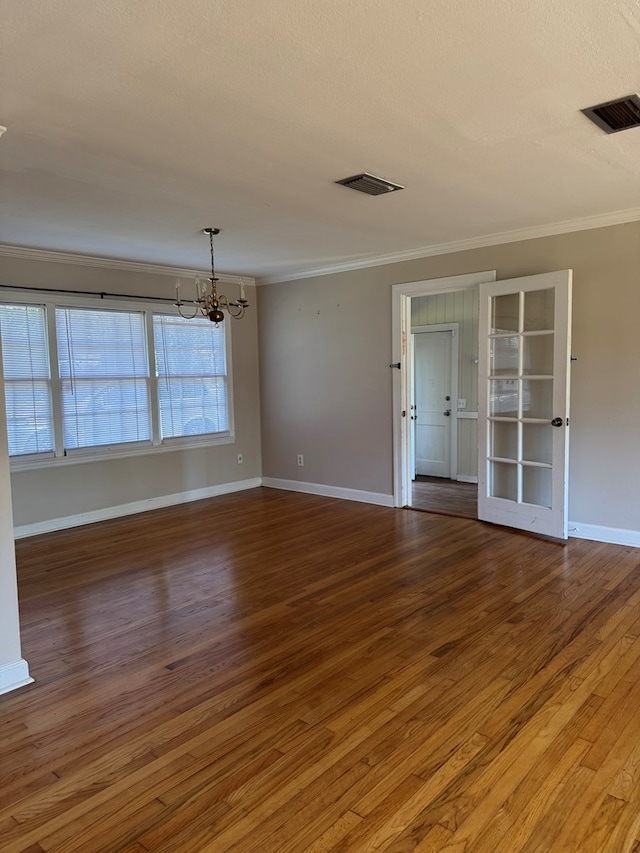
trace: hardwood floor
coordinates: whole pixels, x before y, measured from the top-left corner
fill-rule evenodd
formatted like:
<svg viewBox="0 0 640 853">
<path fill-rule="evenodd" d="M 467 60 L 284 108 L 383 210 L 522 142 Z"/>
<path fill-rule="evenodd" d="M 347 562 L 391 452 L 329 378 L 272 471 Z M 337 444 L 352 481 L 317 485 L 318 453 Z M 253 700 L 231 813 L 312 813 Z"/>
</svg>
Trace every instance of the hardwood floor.
<svg viewBox="0 0 640 853">
<path fill-rule="evenodd" d="M 37 683 L 0 698 L 0 849 L 4 853 L 145 853 L 253 853 L 420 851 L 625 853 L 640 850 L 640 550 L 576 540 L 565 546 L 473 521 L 262 489 L 17 542 L 24 652 Z"/>
<path fill-rule="evenodd" d="M 478 515 L 477 508 L 477 485 L 443 478 L 418 475 L 412 483 L 412 508 L 461 517 L 477 519 Z"/>
</svg>

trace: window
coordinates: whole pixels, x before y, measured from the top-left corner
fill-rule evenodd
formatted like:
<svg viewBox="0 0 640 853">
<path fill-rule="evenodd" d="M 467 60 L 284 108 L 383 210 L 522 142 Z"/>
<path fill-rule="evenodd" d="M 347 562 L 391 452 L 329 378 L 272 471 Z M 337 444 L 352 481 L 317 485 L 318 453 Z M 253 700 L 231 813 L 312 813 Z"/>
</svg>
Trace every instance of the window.
<svg viewBox="0 0 640 853">
<path fill-rule="evenodd" d="M 65 449 L 70 449 L 151 440 L 148 378 L 149 373 L 143 313 L 57 307 L 55 311 L 64 443 Z"/>
<path fill-rule="evenodd" d="M 224 432 L 228 430 L 227 386 L 225 341 L 223 327 L 218 327 L 206 318 L 185 319 L 180 317 L 156 314 L 153 318 L 155 353 L 160 419 L 160 433 L 162 438 Z"/>
<path fill-rule="evenodd" d="M 198 443 L 227 443 L 233 440 L 228 367 L 228 331 L 201 317 L 187 320 L 166 311 L 155 313 L 150 307 L 132 311 L 126 304 L 110 302 L 108 307 L 95 308 L 95 300 L 74 298 L 71 305 L 58 305 L 23 294 L 14 301 L 11 295 L 0 304 L 0 340 L 2 348 L 10 456 L 24 465 L 59 462 L 72 455 L 77 459 L 87 454 L 109 456 L 182 447 Z"/>
<path fill-rule="evenodd" d="M 50 372 L 46 330 L 45 308 L 40 305 L 25 305 L 1 304 L 0 309 L 0 335 L 2 346 L 9 454 L 13 456 L 54 451 Z"/>
</svg>

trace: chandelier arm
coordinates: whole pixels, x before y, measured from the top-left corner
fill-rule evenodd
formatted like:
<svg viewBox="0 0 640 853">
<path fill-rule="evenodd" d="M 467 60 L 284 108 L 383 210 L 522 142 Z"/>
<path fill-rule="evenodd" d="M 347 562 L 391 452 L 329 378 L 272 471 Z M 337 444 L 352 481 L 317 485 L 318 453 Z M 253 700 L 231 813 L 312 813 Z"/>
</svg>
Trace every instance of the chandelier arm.
<svg viewBox="0 0 640 853">
<path fill-rule="evenodd" d="M 234 319 L 242 319 L 245 314 L 245 306 L 235 303 L 231 303 L 228 310 L 230 316 Z"/>
<path fill-rule="evenodd" d="M 180 315 L 183 319 L 190 320 L 195 318 L 200 310 L 197 302 L 194 301 L 190 302 L 186 302 L 182 301 L 174 303 L 174 304 L 178 309 Z M 182 306 L 186 304 L 191 304 L 195 306 L 195 309 L 193 313 L 188 315 L 183 312 Z"/>
</svg>

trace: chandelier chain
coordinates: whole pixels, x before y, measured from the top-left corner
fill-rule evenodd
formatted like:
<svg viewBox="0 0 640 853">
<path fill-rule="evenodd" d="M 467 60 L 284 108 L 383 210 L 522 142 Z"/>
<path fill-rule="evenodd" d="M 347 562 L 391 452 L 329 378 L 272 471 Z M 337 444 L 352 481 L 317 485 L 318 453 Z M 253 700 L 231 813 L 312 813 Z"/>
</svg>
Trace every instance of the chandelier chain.
<svg viewBox="0 0 640 853">
<path fill-rule="evenodd" d="M 214 251 L 213 230 L 209 232 L 210 244 L 211 266 L 211 271 L 212 279 L 215 279 Z"/>
</svg>

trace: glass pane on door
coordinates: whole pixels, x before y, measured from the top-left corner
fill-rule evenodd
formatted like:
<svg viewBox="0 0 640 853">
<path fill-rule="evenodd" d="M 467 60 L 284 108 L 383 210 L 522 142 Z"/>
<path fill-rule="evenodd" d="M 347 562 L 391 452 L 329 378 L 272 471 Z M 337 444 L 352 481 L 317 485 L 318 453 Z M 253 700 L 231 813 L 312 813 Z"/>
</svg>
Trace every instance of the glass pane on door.
<svg viewBox="0 0 640 853">
<path fill-rule="evenodd" d="M 519 336 L 504 336 L 495 338 L 491 342 L 491 354 L 490 371 L 493 376 L 508 375 L 517 376 L 519 371 L 519 356 L 520 340 Z"/>
<path fill-rule="evenodd" d="M 522 427 L 523 431 L 523 459 L 527 461 L 548 464 L 552 464 L 552 444 L 553 434 L 552 429 L 546 424 L 524 423 Z"/>
<path fill-rule="evenodd" d="M 553 376 L 554 338 L 553 334 L 541 334 L 543 335 L 527 336 L 523 337 L 522 341 L 523 345 L 523 375 L 532 375 Z"/>
<path fill-rule="evenodd" d="M 485 390 L 479 401 L 479 434 L 482 451 L 479 470 L 479 519 L 567 538 L 567 491 L 569 323 L 570 311 L 571 271 L 561 271 L 521 279 L 483 284 L 480 311 L 481 328 L 480 373 Z"/>
<path fill-rule="evenodd" d="M 519 399 L 518 380 L 490 380 L 490 395 L 489 410 L 491 415 L 505 417 L 518 417 L 518 403 Z"/>
<path fill-rule="evenodd" d="M 509 423 L 502 421 L 493 421 L 491 426 L 492 456 L 516 461 L 518 458 L 518 426 L 517 422 Z"/>
<path fill-rule="evenodd" d="M 493 334 L 519 330 L 519 308 L 520 302 L 518 293 L 501 296 L 497 296 L 492 299 L 492 327 L 491 331 Z"/>
<path fill-rule="evenodd" d="M 552 506 L 551 499 L 552 493 L 551 488 L 552 484 L 551 473 L 551 468 L 532 467 L 524 466 L 522 470 L 523 482 L 523 494 L 522 498 L 523 502 L 528 504 L 550 508 Z"/>
<path fill-rule="evenodd" d="M 533 419 L 545 419 L 549 424 L 553 416 L 553 379 L 533 379 L 529 380 L 525 379 L 522 383 L 522 417 Z"/>
<path fill-rule="evenodd" d="M 524 312 L 523 331 L 553 330 L 554 326 L 554 314 L 555 292 L 552 288 L 543 290 L 526 292 L 524 295 Z"/>
<path fill-rule="evenodd" d="M 501 462 L 491 462 L 491 489 L 490 493 L 492 497 L 505 499 L 516 502 L 518 498 L 518 468 L 516 464 L 505 463 Z"/>
</svg>

